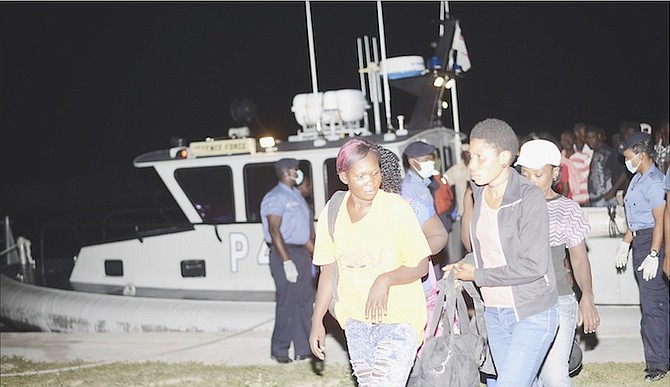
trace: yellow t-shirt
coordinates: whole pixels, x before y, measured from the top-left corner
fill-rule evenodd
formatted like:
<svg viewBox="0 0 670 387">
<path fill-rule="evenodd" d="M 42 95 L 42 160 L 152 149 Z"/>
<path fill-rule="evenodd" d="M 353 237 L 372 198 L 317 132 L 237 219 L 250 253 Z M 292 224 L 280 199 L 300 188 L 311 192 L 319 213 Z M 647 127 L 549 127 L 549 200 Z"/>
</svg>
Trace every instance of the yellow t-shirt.
<svg viewBox="0 0 670 387">
<path fill-rule="evenodd" d="M 324 207 L 317 224 L 313 263 L 318 266 L 337 262 L 338 274 L 337 294 L 338 299 L 335 305 L 336 318 L 344 330 L 348 319 L 353 319 L 365 322 L 365 305 L 371 285 L 380 274 L 394 270 L 401 266 L 416 267 L 421 260 L 430 255 L 429 245 L 409 204 L 398 195 L 379 190 L 373 201 L 368 213 L 360 220 L 354 223 L 351 222 L 346 206 L 350 193 L 346 193 L 336 219 L 333 243 L 328 230 L 328 206 Z M 421 281 L 418 279 L 409 284 L 391 286 L 389 290 L 388 314 L 383 318 L 382 323 L 409 323 L 416 331 L 421 343 L 426 322 L 426 301 Z"/>
</svg>

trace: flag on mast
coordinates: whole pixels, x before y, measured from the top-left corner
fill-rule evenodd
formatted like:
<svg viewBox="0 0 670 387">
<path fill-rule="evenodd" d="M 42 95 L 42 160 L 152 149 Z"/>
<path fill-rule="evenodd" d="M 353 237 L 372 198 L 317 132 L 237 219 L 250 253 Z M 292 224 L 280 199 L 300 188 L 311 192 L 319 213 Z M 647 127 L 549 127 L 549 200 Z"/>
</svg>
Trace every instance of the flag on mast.
<svg viewBox="0 0 670 387">
<path fill-rule="evenodd" d="M 471 67 L 471 64 L 464 38 L 461 32 L 460 24 L 456 20 L 452 44 L 449 56 L 448 68 L 457 74 L 468 71 Z"/>
</svg>

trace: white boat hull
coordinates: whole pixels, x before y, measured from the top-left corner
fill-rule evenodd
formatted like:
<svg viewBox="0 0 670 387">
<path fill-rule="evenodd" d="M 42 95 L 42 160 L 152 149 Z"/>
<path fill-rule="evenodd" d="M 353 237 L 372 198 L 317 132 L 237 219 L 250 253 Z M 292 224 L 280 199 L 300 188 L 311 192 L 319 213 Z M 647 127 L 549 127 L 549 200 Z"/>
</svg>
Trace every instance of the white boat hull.
<svg viewBox="0 0 670 387">
<path fill-rule="evenodd" d="M 187 298 L 207 298 L 237 300 L 262 299 L 270 301 L 274 299 L 274 284 L 268 265 L 268 247 L 264 241 L 261 224 L 212 225 L 198 224 L 191 230 L 136 239 L 86 246 L 81 249 L 70 277 L 71 284 L 75 289 L 106 291 L 114 293 L 114 289 L 133 288 L 142 293 L 169 289 L 181 293 Z M 183 277 L 181 268 L 184 261 L 204 261 L 205 276 Z M 123 262 L 123 275 L 111 276 L 105 273 L 105 260 L 119 260 Z"/>
<path fill-rule="evenodd" d="M 251 302 L 156 298 L 112 295 L 63 290 L 36 286 L 19 282 L 2 275 L 0 279 L 1 313 L 3 320 L 23 329 L 35 329 L 48 332 L 138 332 L 161 331 L 188 332 L 215 332 L 249 328 L 251 321 L 230 321 L 241 314 L 232 312 L 244 308 L 268 310 L 268 302 Z M 219 242 L 212 225 L 198 225 L 191 231 L 147 238 L 88 247 L 82 250 L 82 254 L 90 254 L 94 257 L 130 257 L 128 263 L 143 262 L 145 266 L 156 270 L 127 270 L 130 275 L 116 278 L 114 284 L 127 289 L 132 282 L 140 294 L 142 287 L 161 283 L 173 287 L 177 283 L 182 291 L 202 294 L 202 290 L 243 289 L 238 295 L 257 292 L 273 298 L 274 286 L 267 263 L 267 250 L 257 224 L 239 225 L 237 233 L 245 234 L 249 246 L 244 248 L 244 237 L 221 233 Z M 613 258 L 621 237 L 609 237 L 609 217 L 605 208 L 584 208 L 592 229 L 587 242 L 593 275 L 593 287 L 597 305 L 639 305 L 639 294 L 630 263 L 626 271 L 621 273 L 614 268 Z M 207 257 L 207 278 L 184 278 L 179 271 L 179 259 L 186 257 Z M 103 280 L 104 274 L 100 260 L 90 259 L 97 267 L 85 268 L 87 273 L 95 272 L 101 278 L 78 278 L 78 272 L 73 272 L 73 278 L 78 279 L 78 284 L 94 286 Z M 160 249 L 164 254 L 141 256 L 144 248 Z M 233 248 L 236 259 L 225 260 L 222 251 Z M 261 324 L 270 322 L 274 316 L 265 316 L 259 320 L 257 311 L 252 313 Z M 625 229 L 621 211 L 615 220 L 620 231 Z"/>
<path fill-rule="evenodd" d="M 39 330 L 46 332 L 84 333 L 141 332 L 210 332 L 237 331 L 271 322 L 275 317 L 266 311 L 273 309 L 265 302 L 244 303 L 206 300 L 183 300 L 118 296 L 63 290 L 36 286 L 19 282 L 0 274 L 0 284 L 1 314 L 4 320 L 19 328 Z M 240 308 L 247 308 L 249 313 L 239 314 Z"/>
</svg>

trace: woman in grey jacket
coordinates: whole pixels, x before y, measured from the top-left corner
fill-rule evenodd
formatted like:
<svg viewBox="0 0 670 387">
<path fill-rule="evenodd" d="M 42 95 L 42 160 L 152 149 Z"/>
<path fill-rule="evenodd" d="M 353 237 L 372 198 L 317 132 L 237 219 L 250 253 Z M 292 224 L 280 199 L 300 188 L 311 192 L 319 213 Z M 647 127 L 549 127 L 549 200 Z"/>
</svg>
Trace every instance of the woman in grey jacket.
<svg viewBox="0 0 670 387">
<path fill-rule="evenodd" d="M 496 119 L 487 119 L 475 125 L 470 134 L 470 164 L 474 204 L 469 227 L 473 252 L 460 262 L 445 267 L 445 271 L 453 269 L 457 279 L 475 282 L 480 288 L 486 308 L 485 317 L 491 351 L 497 372 L 496 386 L 531 386 L 553 340 L 558 326 L 556 281 L 551 262 L 549 243 L 549 227 L 547 206 L 541 190 L 511 168 L 518 148 L 517 136 L 506 122 Z"/>
</svg>

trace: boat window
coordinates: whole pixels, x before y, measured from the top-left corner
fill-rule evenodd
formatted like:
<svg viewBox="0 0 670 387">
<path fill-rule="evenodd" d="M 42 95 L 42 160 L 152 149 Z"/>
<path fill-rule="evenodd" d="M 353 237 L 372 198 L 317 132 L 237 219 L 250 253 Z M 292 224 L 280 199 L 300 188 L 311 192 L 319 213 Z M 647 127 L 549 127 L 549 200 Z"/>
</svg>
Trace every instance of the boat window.
<svg viewBox="0 0 670 387">
<path fill-rule="evenodd" d="M 434 152 L 435 160 L 435 170 L 436 170 L 441 173 L 445 172 L 448 166 L 445 164 L 443 155 L 444 153 L 444 147 L 441 147 L 440 144 L 432 144 L 436 146 L 436 152 Z"/>
<path fill-rule="evenodd" d="M 335 191 L 342 190 L 348 190 L 348 188 L 339 178 L 336 171 L 336 158 L 330 158 L 325 161 L 325 166 L 324 172 L 325 174 L 324 179 L 326 183 L 326 195 L 325 199 L 327 202 Z"/>
<path fill-rule="evenodd" d="M 446 145 L 442 147 L 442 152 L 437 152 L 445 156 L 442 158 L 440 155 L 441 159 L 440 166 L 439 168 L 436 161 L 436 169 L 441 172 L 443 173 L 454 164 L 454 158 L 452 150 L 450 146 Z M 441 161 L 444 160 L 443 162 Z"/>
<path fill-rule="evenodd" d="M 274 163 L 259 163 L 257 164 L 247 164 L 244 168 L 244 178 L 246 205 L 246 217 L 249 222 L 260 222 L 260 206 L 263 196 L 273 187 L 277 184 L 277 179 L 274 168 Z"/>
<path fill-rule="evenodd" d="M 247 164 L 244 168 L 244 179 L 246 203 L 246 214 L 248 222 L 261 222 L 260 211 L 260 205 L 264 195 L 277 184 L 277 179 L 274 167 L 274 162 L 266 163 Z M 313 189 L 311 188 L 312 176 L 312 171 L 311 164 L 305 160 L 300 160 L 300 169 L 303 171 L 305 184 L 310 184 L 310 186 L 303 195 L 306 199 L 309 205 L 313 208 Z"/>
<path fill-rule="evenodd" d="M 218 166 L 214 167 L 178 169 L 175 172 L 175 178 L 204 222 L 219 223 L 229 223 L 235 221 L 234 198 L 232 175 L 231 167 L 225 166 Z"/>
</svg>

